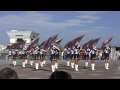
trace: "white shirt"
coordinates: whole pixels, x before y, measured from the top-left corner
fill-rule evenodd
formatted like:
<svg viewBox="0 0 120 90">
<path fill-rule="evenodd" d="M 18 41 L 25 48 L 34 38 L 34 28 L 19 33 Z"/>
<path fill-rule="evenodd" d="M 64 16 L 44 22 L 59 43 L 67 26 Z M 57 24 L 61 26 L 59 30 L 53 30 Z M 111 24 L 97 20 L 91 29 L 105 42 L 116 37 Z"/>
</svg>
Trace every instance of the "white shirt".
<svg viewBox="0 0 120 90">
<path fill-rule="evenodd" d="M 15 55 L 17 53 L 14 51 L 12 51 L 12 54 Z"/>
<path fill-rule="evenodd" d="M 96 50 L 96 46 L 93 46 L 93 49 Z"/>
<path fill-rule="evenodd" d="M 70 51 L 68 50 L 65 52 L 68 54 L 70 54 Z"/>
<path fill-rule="evenodd" d="M 22 51 L 19 51 L 19 54 L 22 54 Z"/>
<path fill-rule="evenodd" d="M 25 51 L 20 52 L 23 54 L 25 54 Z"/>
<path fill-rule="evenodd" d="M 104 53 L 109 53 L 109 50 L 107 49 L 103 50 L 106 52 Z"/>
<path fill-rule="evenodd" d="M 89 52 L 87 51 L 84 52 L 86 53 L 84 54 L 89 55 Z"/>
<path fill-rule="evenodd" d="M 87 52 L 90 52 L 90 49 L 88 47 Z"/>
<path fill-rule="evenodd" d="M 36 50 L 32 53 L 37 54 L 37 50 Z"/>
<path fill-rule="evenodd" d="M 13 54 L 12 53 L 12 51 L 9 51 L 9 55 Z"/>
<path fill-rule="evenodd" d="M 91 54 L 95 54 L 95 51 L 93 50 L 91 50 Z"/>
<path fill-rule="evenodd" d="M 39 48 L 37 45 L 36 49 L 38 50 Z"/>
<path fill-rule="evenodd" d="M 75 54 L 78 54 L 78 52 L 79 54 L 78 49 L 73 50 L 75 51 Z"/>
<path fill-rule="evenodd" d="M 51 50 L 51 54 L 55 54 L 55 52 L 52 48 Z"/>
<path fill-rule="evenodd" d="M 40 54 L 43 54 L 43 49 L 40 49 Z"/>
<path fill-rule="evenodd" d="M 71 54 L 74 54 L 74 52 L 75 51 L 71 50 Z"/>
</svg>

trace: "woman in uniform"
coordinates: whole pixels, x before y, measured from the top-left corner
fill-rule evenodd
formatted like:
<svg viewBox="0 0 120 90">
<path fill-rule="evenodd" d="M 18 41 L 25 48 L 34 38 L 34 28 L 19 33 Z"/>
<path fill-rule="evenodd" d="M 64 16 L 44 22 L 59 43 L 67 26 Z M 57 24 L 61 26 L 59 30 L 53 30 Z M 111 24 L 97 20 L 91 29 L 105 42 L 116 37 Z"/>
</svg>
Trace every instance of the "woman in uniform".
<svg viewBox="0 0 120 90">
<path fill-rule="evenodd" d="M 67 66 L 70 66 L 70 62 L 71 64 L 70 59 L 70 48 L 68 48 L 67 47 L 66 52 L 67 64 Z"/>
<path fill-rule="evenodd" d="M 94 70 L 95 70 L 95 66 L 96 56 L 96 50 L 92 48 L 90 52 L 91 54 L 91 69 Z"/>
<path fill-rule="evenodd" d="M 89 56 L 90 52 L 90 49 L 88 47 L 86 51 L 85 49 L 85 68 L 89 67 L 88 66 L 88 62 L 90 58 Z"/>
<path fill-rule="evenodd" d="M 76 46 L 74 50 L 75 56 L 74 55 L 75 59 L 75 71 L 78 71 L 78 67 L 79 59 L 79 48 Z"/>
<path fill-rule="evenodd" d="M 33 64 L 34 57 L 33 50 L 30 50 L 29 57 L 31 67 Z"/>
<path fill-rule="evenodd" d="M 38 55 L 38 50 L 36 49 L 33 51 L 35 63 L 35 69 L 38 70 L 39 68 L 39 62 L 38 57 L 39 53 Z"/>
<path fill-rule="evenodd" d="M 55 69 L 58 69 L 58 63 L 59 55 L 59 51 L 60 51 L 58 47 L 55 47 Z"/>
<path fill-rule="evenodd" d="M 51 55 L 50 54 L 51 66 L 52 72 L 55 72 L 55 47 L 52 47 L 50 51 L 50 53 Z"/>
<path fill-rule="evenodd" d="M 22 50 L 21 54 L 23 55 L 21 56 L 22 62 L 22 67 L 25 67 L 25 61 L 26 57 L 25 50 Z"/>
<path fill-rule="evenodd" d="M 17 52 L 16 50 L 12 50 L 12 53 L 13 65 L 16 66 L 16 62 Z"/>
<path fill-rule="evenodd" d="M 41 47 L 40 49 L 39 53 L 40 51 L 39 56 L 40 61 L 40 65 L 42 68 L 45 63 L 43 62 L 44 60 L 44 51 Z"/>
<path fill-rule="evenodd" d="M 74 68 L 75 61 L 74 56 L 74 46 L 71 50 L 70 54 L 71 58 L 71 68 Z"/>
<path fill-rule="evenodd" d="M 109 61 L 110 49 L 107 45 L 104 51 L 104 55 L 105 65 L 105 69 L 109 69 Z"/>
</svg>

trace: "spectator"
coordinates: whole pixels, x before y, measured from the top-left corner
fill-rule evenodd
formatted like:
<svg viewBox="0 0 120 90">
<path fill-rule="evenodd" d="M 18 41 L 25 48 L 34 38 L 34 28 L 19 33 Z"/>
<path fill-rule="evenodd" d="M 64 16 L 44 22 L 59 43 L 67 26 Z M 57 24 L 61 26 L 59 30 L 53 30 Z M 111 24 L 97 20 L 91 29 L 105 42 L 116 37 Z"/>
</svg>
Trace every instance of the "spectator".
<svg viewBox="0 0 120 90">
<path fill-rule="evenodd" d="M 17 73 L 12 69 L 10 68 L 5 68 L 1 70 L 0 73 L 0 79 L 18 79 Z"/>
<path fill-rule="evenodd" d="M 72 79 L 71 75 L 68 73 L 64 71 L 57 71 L 53 72 L 50 76 L 49 79 Z"/>
</svg>

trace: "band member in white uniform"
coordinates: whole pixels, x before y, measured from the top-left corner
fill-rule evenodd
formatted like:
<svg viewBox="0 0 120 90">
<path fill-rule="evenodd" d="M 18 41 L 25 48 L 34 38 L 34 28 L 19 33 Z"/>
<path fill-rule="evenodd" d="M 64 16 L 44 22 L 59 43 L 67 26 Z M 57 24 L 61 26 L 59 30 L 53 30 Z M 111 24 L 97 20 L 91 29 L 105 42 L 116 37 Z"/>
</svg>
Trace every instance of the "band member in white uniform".
<svg viewBox="0 0 120 90">
<path fill-rule="evenodd" d="M 95 49 L 91 49 L 90 54 L 91 52 L 91 69 L 94 70 L 95 70 L 95 66 L 96 56 L 96 50 Z"/>
<path fill-rule="evenodd" d="M 110 51 L 110 47 L 108 46 L 107 45 L 104 51 L 104 55 L 105 65 L 105 69 L 109 69 L 109 62 L 110 58 L 109 60 Z"/>
<path fill-rule="evenodd" d="M 35 63 L 35 69 L 38 70 L 39 69 L 39 65 L 38 54 L 38 50 L 36 49 L 33 51 Z"/>
<path fill-rule="evenodd" d="M 89 67 L 88 66 L 88 63 L 90 59 L 90 49 L 88 47 L 86 51 L 85 49 L 85 68 Z"/>
<path fill-rule="evenodd" d="M 41 47 L 40 49 L 40 53 L 39 56 L 40 62 L 40 66 L 43 67 L 43 65 L 44 65 L 46 61 L 45 60 L 44 55 L 45 49 L 44 51 Z"/>
<path fill-rule="evenodd" d="M 31 50 L 30 51 L 29 55 L 30 53 L 29 57 L 30 55 L 29 61 L 30 59 L 30 64 L 32 67 L 33 63 L 34 57 L 33 49 Z"/>
<path fill-rule="evenodd" d="M 67 66 L 70 66 L 70 62 L 71 64 L 70 59 L 70 48 L 67 48 L 65 52 L 66 52 L 67 64 Z"/>
<path fill-rule="evenodd" d="M 25 50 L 22 50 L 21 55 L 22 53 L 22 58 L 21 56 L 22 60 L 22 67 L 25 67 L 25 59 L 26 57 Z"/>
<path fill-rule="evenodd" d="M 55 52 L 55 68 L 58 69 L 58 64 L 59 54 L 60 50 L 59 47 L 56 46 L 55 49 L 56 47 Z"/>
<path fill-rule="evenodd" d="M 11 60 L 12 56 L 12 51 L 10 49 L 9 52 L 7 59 L 10 60 Z"/>
<path fill-rule="evenodd" d="M 22 61 L 22 51 L 21 49 L 18 53 L 20 61 L 21 59 Z"/>
<path fill-rule="evenodd" d="M 74 50 L 75 56 L 74 55 L 75 61 L 75 71 L 78 71 L 78 67 L 79 59 L 79 48 L 76 46 Z"/>
<path fill-rule="evenodd" d="M 17 54 L 17 50 L 12 50 L 12 53 L 13 65 L 16 66 L 16 60 Z"/>
<path fill-rule="evenodd" d="M 75 48 L 74 46 L 71 50 L 70 54 L 71 58 L 71 68 L 74 68 L 75 61 L 74 54 L 74 48 Z"/>
<path fill-rule="evenodd" d="M 43 50 L 43 65 L 47 64 L 46 63 L 46 54 L 48 51 L 47 50 Z"/>
<path fill-rule="evenodd" d="M 51 61 L 51 66 L 52 72 L 55 72 L 55 48 L 53 46 L 50 51 L 51 55 L 50 59 Z"/>
<path fill-rule="evenodd" d="M 25 51 L 25 64 L 27 65 L 28 64 L 29 56 L 29 52 L 27 51 Z"/>
</svg>

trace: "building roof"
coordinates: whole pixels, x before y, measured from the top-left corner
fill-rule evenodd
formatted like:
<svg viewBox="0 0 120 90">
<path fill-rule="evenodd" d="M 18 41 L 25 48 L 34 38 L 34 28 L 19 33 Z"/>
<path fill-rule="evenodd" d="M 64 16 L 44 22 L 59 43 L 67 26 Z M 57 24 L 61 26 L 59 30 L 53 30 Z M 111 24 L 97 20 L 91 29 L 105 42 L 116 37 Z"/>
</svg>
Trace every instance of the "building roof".
<svg viewBox="0 0 120 90">
<path fill-rule="evenodd" d="M 39 36 L 39 33 L 37 33 L 33 31 L 29 31 L 23 30 L 24 31 L 20 30 L 22 31 L 18 30 L 9 30 L 11 31 L 7 31 L 7 35 L 8 34 L 10 38 L 15 38 L 17 34 L 17 36 L 19 36 L 30 37 L 31 35 L 35 35 Z"/>
</svg>

